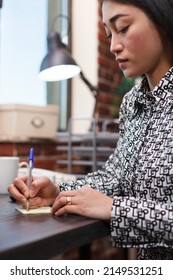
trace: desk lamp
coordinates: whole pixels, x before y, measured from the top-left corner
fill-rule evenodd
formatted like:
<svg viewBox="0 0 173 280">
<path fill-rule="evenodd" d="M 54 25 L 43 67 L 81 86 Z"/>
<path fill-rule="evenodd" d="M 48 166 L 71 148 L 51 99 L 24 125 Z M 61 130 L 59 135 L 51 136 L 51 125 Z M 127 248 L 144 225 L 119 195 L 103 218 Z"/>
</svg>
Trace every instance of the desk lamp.
<svg viewBox="0 0 173 280">
<path fill-rule="evenodd" d="M 48 34 L 47 38 L 48 46 L 48 52 L 44 58 L 42 62 L 40 67 L 39 78 L 45 81 L 60 81 L 62 80 L 71 78 L 79 74 L 81 78 L 89 88 L 92 94 L 96 99 L 99 91 L 98 88 L 92 85 L 85 76 L 81 69 L 77 64 L 73 58 L 71 56 L 66 46 L 62 41 L 62 39 L 59 34 L 59 33 L 52 31 L 51 30 Z"/>
</svg>

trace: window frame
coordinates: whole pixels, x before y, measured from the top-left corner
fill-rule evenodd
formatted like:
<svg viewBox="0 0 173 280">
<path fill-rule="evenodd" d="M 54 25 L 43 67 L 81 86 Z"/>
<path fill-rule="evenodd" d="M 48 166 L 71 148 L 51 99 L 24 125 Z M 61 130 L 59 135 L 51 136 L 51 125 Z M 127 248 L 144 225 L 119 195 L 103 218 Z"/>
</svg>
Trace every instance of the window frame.
<svg viewBox="0 0 173 280">
<path fill-rule="evenodd" d="M 47 104 L 55 104 L 59 106 L 58 123 L 58 131 L 65 131 L 67 130 L 68 120 L 70 118 L 71 114 L 71 80 L 69 79 L 67 80 L 55 82 L 47 82 L 46 84 L 47 100 Z M 64 34 L 68 36 L 67 42 L 68 41 L 67 47 L 70 52 L 71 52 L 71 1 L 65 0 L 57 0 L 56 2 L 53 0 L 49 0 L 48 15 L 48 30 L 52 29 L 51 25 L 54 19 L 55 19 L 56 26 L 55 24 L 55 30 L 52 30 L 58 32 L 63 36 Z M 65 34 L 63 29 L 64 23 L 66 20 L 66 29 Z M 58 14 L 59 15 L 64 15 L 64 19 L 63 17 L 58 17 Z M 70 30 L 68 30 L 69 28 L 70 26 Z"/>
</svg>

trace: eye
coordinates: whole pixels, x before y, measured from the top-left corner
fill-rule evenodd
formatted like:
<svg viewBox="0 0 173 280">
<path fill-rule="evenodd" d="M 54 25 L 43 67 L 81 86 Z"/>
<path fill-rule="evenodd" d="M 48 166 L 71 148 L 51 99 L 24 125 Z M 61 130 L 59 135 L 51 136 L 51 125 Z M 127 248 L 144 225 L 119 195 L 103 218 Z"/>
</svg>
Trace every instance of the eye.
<svg viewBox="0 0 173 280">
<path fill-rule="evenodd" d="M 106 27 L 105 28 L 106 37 L 110 40 L 112 37 L 111 31 Z"/>
<path fill-rule="evenodd" d="M 106 36 L 110 41 L 112 37 L 112 34 L 107 34 Z"/>
<path fill-rule="evenodd" d="M 129 26 L 127 26 L 123 28 L 119 30 L 118 29 L 118 33 L 124 33 L 128 30 Z"/>
</svg>

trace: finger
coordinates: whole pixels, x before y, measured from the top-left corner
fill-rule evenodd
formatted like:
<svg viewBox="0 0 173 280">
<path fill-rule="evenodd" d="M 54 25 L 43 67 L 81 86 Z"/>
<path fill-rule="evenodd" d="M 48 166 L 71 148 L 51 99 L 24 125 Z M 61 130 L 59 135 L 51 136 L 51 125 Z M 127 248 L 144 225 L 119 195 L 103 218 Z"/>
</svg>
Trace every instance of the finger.
<svg viewBox="0 0 173 280">
<path fill-rule="evenodd" d="M 16 187 L 19 192 L 21 193 L 27 198 L 29 194 L 28 191 L 28 187 L 26 183 L 27 181 L 27 176 L 22 176 L 24 177 L 19 177 L 15 178 L 13 183 L 14 187 Z"/>
<path fill-rule="evenodd" d="M 69 196 L 65 197 L 60 197 L 54 201 L 54 202 L 52 206 L 52 214 L 53 214 L 58 210 L 61 208 L 67 206 L 65 205 L 69 206 L 76 205 L 77 203 L 77 198 L 74 196 Z"/>
<path fill-rule="evenodd" d="M 28 189 L 24 181 L 25 181 L 27 177 L 20 177 L 22 178 L 17 178 L 15 179 L 13 184 L 10 184 L 8 188 L 8 192 L 10 193 L 12 197 L 21 204 L 24 204 L 29 194 L 28 191 Z"/>
<path fill-rule="evenodd" d="M 65 206 L 66 204 L 67 206 L 68 200 L 67 202 L 67 197 L 61 196 L 62 197 L 58 197 L 54 202 L 52 206 L 52 214 L 53 214 L 59 209 Z M 71 202 L 72 204 L 72 201 Z"/>
<path fill-rule="evenodd" d="M 45 177 L 41 177 L 37 178 L 32 178 L 34 179 L 30 187 L 30 197 L 32 198 L 36 196 L 36 195 L 40 190 L 41 189 L 47 187 L 50 181 L 49 178 Z"/>
<path fill-rule="evenodd" d="M 65 197 L 70 196 L 72 197 L 78 195 L 80 192 L 80 194 L 84 192 L 84 191 L 88 189 L 91 190 L 95 191 L 97 190 L 93 190 L 90 185 L 85 185 L 80 188 L 76 190 L 64 191 L 60 192 L 57 198 L 60 197 Z"/>
<path fill-rule="evenodd" d="M 65 205 L 65 206 L 58 209 L 54 214 L 54 215 L 59 216 L 61 216 L 65 214 L 79 214 L 78 211 L 78 207 L 75 205 Z"/>
<path fill-rule="evenodd" d="M 71 191 L 64 191 L 60 192 L 56 199 L 57 200 L 62 197 L 73 197 L 77 195 L 78 190 L 73 190 Z"/>
<path fill-rule="evenodd" d="M 42 203 L 42 201 L 40 197 L 33 197 L 35 198 L 30 198 L 30 208 L 32 209 L 40 207 L 45 206 L 47 205 L 44 205 L 44 203 Z M 26 208 L 26 205 L 25 206 Z"/>
<path fill-rule="evenodd" d="M 16 188 L 12 183 L 8 188 L 8 191 L 10 194 L 15 200 L 17 202 L 20 204 L 22 204 L 22 205 L 26 203 L 26 197 L 21 193 Z"/>
</svg>

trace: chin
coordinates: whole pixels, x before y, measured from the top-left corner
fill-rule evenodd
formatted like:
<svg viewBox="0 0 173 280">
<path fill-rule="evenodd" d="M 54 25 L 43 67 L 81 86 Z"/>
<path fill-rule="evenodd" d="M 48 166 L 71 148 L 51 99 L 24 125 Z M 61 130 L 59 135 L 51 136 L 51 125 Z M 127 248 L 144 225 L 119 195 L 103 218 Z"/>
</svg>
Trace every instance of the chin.
<svg viewBox="0 0 173 280">
<path fill-rule="evenodd" d="M 141 75 L 141 73 L 129 71 L 128 70 L 124 70 L 126 71 L 123 71 L 124 76 L 127 78 L 132 79 L 137 77 Z"/>
</svg>

